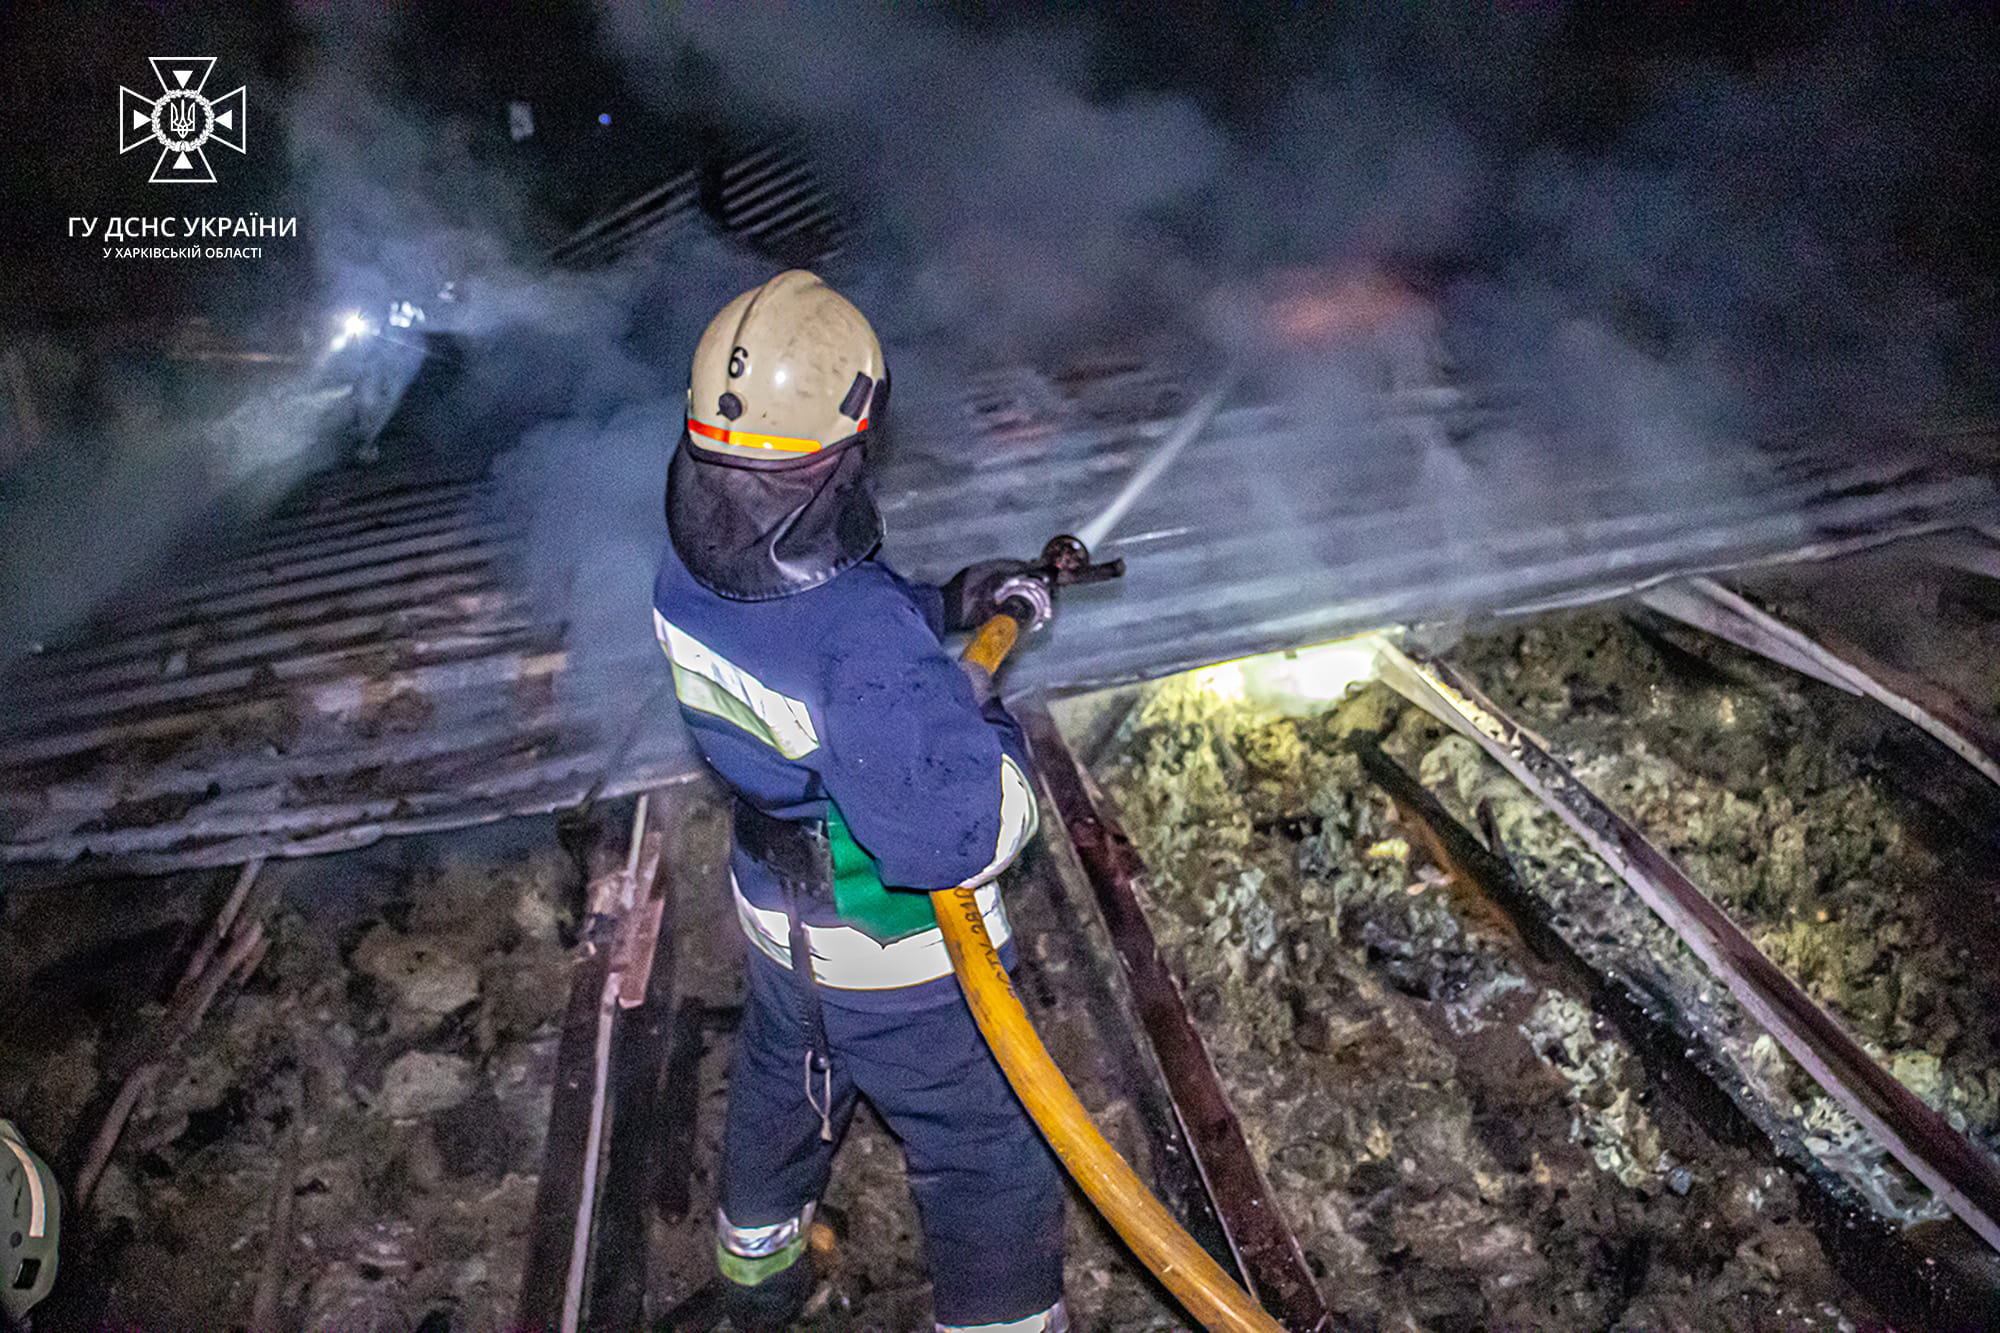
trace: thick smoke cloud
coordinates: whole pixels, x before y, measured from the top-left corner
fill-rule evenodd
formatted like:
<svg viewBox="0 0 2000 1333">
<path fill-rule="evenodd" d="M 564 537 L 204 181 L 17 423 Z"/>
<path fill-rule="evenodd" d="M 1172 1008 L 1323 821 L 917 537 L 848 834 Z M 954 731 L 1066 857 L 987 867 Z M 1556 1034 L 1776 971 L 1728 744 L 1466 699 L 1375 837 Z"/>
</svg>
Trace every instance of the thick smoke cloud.
<svg viewBox="0 0 2000 1333">
<path fill-rule="evenodd" d="M 487 374 L 498 379 L 527 359 L 555 357 L 576 379 L 565 404 L 528 428 L 517 447 L 496 462 L 498 477 L 527 523 L 526 574 L 539 601 L 565 617 L 572 665 L 566 688 L 589 691 L 659 656 L 650 619 L 650 593 L 665 537 L 663 494 L 666 465 L 685 423 L 685 370 L 701 332 L 722 304 L 769 275 L 768 263 L 696 233 L 653 259 L 633 261 L 595 288 L 590 336 L 550 346 L 537 337 L 507 335 L 487 353 Z M 607 700 L 607 712 L 621 717 L 640 703 Z"/>
<path fill-rule="evenodd" d="M 1778 440 L 1826 449 L 1921 419 L 1948 389 L 1939 347 L 1951 308 L 1896 232 L 1957 170 L 1938 116 L 1955 125 L 1993 94 L 1948 23 L 1916 33 L 1860 17 L 1749 65 L 1710 54 L 1623 56 L 1619 101 L 1608 109 L 1576 86 L 1604 54 L 1578 50 L 1568 18 L 1397 7 L 1310 29 L 1325 49 L 1275 70 L 1237 66 L 1172 83 L 1105 70 L 1116 53 L 1097 24 L 1072 16 L 975 25 L 901 7 L 615 7 L 606 20 L 642 87 L 690 48 L 708 57 L 739 124 L 801 126 L 861 214 L 867 261 L 856 277 L 893 339 L 956 348 L 963 365 L 1068 352 L 1110 335 L 1192 334 L 1243 363 L 1294 409 L 1304 456 L 1324 458 L 1387 391 L 1442 377 L 1505 392 L 1536 478 L 1510 491 L 1538 517 L 1561 517 L 1565 474 L 1629 469 L 1636 485 L 1674 486 L 1724 471 L 1753 486 L 1763 446 Z M 1470 487 L 1447 502 L 1492 520 L 1496 493 L 1464 458 L 1341 458 L 1342 470 L 1421 478 L 1435 500 L 1442 476 Z M 1186 24 L 1185 44 L 1228 58 L 1229 23 L 1168 7 L 1159 22 Z M 1319 293 L 1332 329 L 1288 335 L 1284 313 Z M 1267 96 L 1221 109 L 1214 89 L 1243 78 L 1267 82 Z"/>
<path fill-rule="evenodd" d="M 523 325 L 601 340 L 603 295 L 586 284 L 544 282 L 514 265 L 536 220 L 514 177 L 467 152 L 477 126 L 413 101 L 399 44 L 406 16 L 378 5 L 306 5 L 275 26 L 272 15 L 161 16 L 133 41 L 137 49 L 219 49 L 228 74 L 249 81 L 256 145 L 214 193 L 165 201 L 183 211 L 299 219 L 295 237 L 266 243 L 264 259 L 192 266 L 104 259 L 64 279 L 97 285 L 109 330 L 73 327 L 26 341 L 24 363 L 44 407 L 43 444 L 0 471 L 0 665 L 71 630 L 90 609 L 116 593 L 144 606 L 173 550 L 191 548 L 197 564 L 214 541 L 226 543 L 308 473 L 340 462 L 354 432 L 379 427 L 419 366 L 423 352 L 410 335 L 353 344 L 337 353 L 330 346 L 344 311 L 364 312 L 379 324 L 393 300 L 423 302 L 443 325 L 476 335 Z M 201 317 L 222 341 L 285 359 L 269 369 L 176 360 L 162 354 L 175 318 Z M 32 33 L 35 58 L 57 69 L 91 67 L 89 54 L 71 49 L 99 39 L 54 23 Z M 143 185 L 69 210 L 146 216 L 175 211 Z M 88 91 L 99 99 L 144 56 L 103 63 Z M 483 299 L 445 308 L 432 299 L 446 282 L 463 279 Z M 283 48 L 282 74 L 257 69 L 248 50 L 261 41 Z M 6 323 L 31 328 L 33 313 L 15 308 Z M 118 335 L 128 320 L 142 335 Z"/>
<path fill-rule="evenodd" d="M 1979 205 L 1957 131 L 1994 108 L 1994 73 L 1949 21 L 1920 30 L 1863 17 L 1751 63 L 1708 53 L 1612 57 L 1576 46 L 1575 15 L 1400 6 L 1332 18 L 1267 16 L 1280 35 L 1260 39 L 1256 23 L 1169 6 L 1136 49 L 1132 22 L 1062 12 L 967 20 L 899 6 L 616 6 L 601 12 L 602 39 L 628 72 L 627 92 L 690 124 L 802 132 L 857 232 L 830 275 L 877 319 L 897 364 L 897 433 L 915 447 L 964 434 L 963 393 L 970 372 L 1021 360 L 1049 367 L 1092 347 L 1135 344 L 1181 367 L 1195 386 L 1229 363 L 1290 422 L 1247 471 L 1268 530 L 1347 510 L 1410 507 L 1421 521 L 1475 531 L 1586 519 L 1616 505 L 1574 483 L 1624 478 L 1619 504 L 1686 502 L 1763 484 L 1774 442 L 1829 450 L 1928 414 L 1955 385 L 1943 362 L 1973 299 L 1931 264 Z M 396 10 L 312 6 L 284 112 L 295 211 L 314 239 L 316 299 L 327 309 L 380 307 L 458 281 L 462 301 L 434 319 L 473 336 L 457 397 L 482 445 L 520 441 L 499 466 L 531 527 L 529 574 L 573 624 L 573 648 L 605 663 L 647 652 L 644 595 L 660 540 L 659 485 L 678 427 L 687 354 L 709 313 L 772 266 L 692 228 L 604 271 L 552 274 L 535 257 L 550 232 L 515 175 L 470 148 L 478 126 L 411 100 Z M 233 478 L 247 456 L 201 435 L 185 473 Z M 1476 438 L 1421 418 L 1491 408 Z M 104 515 L 130 510 L 143 485 L 107 488 Z M 1346 556 L 1331 536 L 1297 557 L 1331 563 Z M 306 458 L 260 424 L 261 448 Z"/>
<path fill-rule="evenodd" d="M 297 36 L 294 83 L 276 86 L 261 79 L 250 57 L 258 16 L 148 16 L 139 50 L 186 47 L 221 51 L 226 75 L 250 81 L 256 156 L 219 159 L 227 174 L 211 194 L 163 196 L 145 185 L 108 198 L 101 183 L 84 211 L 148 217 L 192 213 L 298 219 L 298 234 L 263 244 L 264 259 L 228 261 L 103 260 L 79 246 L 63 258 L 84 265 L 62 279 L 104 289 L 93 295 L 106 328 L 71 328 L 41 338 L 35 387 L 49 393 L 45 442 L 0 479 L 0 665 L 64 633 L 113 593 L 144 607 L 171 550 L 191 548 L 198 553 L 258 516 L 305 475 L 338 461 L 340 437 L 357 419 L 356 353 L 338 361 L 327 349 L 340 309 L 386 310 L 390 296 L 417 292 L 451 249 L 457 269 L 492 262 L 498 250 L 481 229 L 446 227 L 435 211 L 451 194 L 452 144 L 434 122 L 409 114 L 382 85 L 385 10 L 357 6 L 350 12 L 318 9 Z M 132 78 L 144 55 L 100 63 L 72 47 L 105 39 L 71 23 L 34 32 L 33 59 L 55 69 L 92 68 L 98 79 Z M 221 341 L 276 359 L 269 369 L 181 360 L 167 353 L 175 319 L 202 319 Z M 418 356 L 385 351 L 368 370 L 384 414 L 413 372 Z M 77 368 L 66 376 L 47 370 L 66 361 Z M 115 81 L 88 89 L 100 100 Z M 87 124 L 103 124 L 93 101 Z"/>
<path fill-rule="evenodd" d="M 917 450 L 963 438 L 969 374 L 1018 360 L 1050 366 L 1096 345 L 1134 344 L 1181 365 L 1195 383 L 1234 363 L 1254 397 L 1276 398 L 1291 422 L 1246 469 L 1254 513 L 1179 517 L 1279 533 L 1317 522 L 1320 536 L 1285 548 L 1301 564 L 1331 566 L 1354 557 L 1327 513 L 1404 510 L 1412 532 L 1492 533 L 1675 505 L 1713 504 L 1767 483 L 1768 441 L 1838 422 L 1851 436 L 1923 411 L 1941 384 L 1926 277 L 1881 244 L 1895 212 L 1944 167 L 1912 131 L 1921 121 L 1842 34 L 1756 69 L 1679 58 L 1632 77 L 1640 92 L 1614 122 L 1571 127 L 1550 87 L 1568 58 L 1561 18 L 1384 10 L 1336 25 L 1317 57 L 1292 57 L 1248 103 L 1216 99 L 1200 78 L 1137 79 L 1106 68 L 1123 40 L 1072 16 L 975 24 L 888 6 L 609 6 L 601 23 L 636 92 L 689 123 L 724 124 L 743 142 L 773 130 L 802 132 L 823 177 L 850 203 L 854 240 L 829 274 L 877 320 L 897 367 L 897 440 Z M 513 402 L 526 434 L 497 467 L 528 522 L 530 581 L 570 625 L 571 689 L 594 691 L 653 654 L 644 602 L 663 534 L 659 502 L 665 459 L 678 437 L 687 354 L 712 311 L 769 273 L 770 262 L 690 228 L 591 276 L 509 268 L 495 242 L 463 315 L 482 335 L 463 396 Z M 477 197 L 479 181 L 425 186 L 435 146 L 385 124 L 350 138 L 405 146 L 400 176 L 355 156 L 363 180 L 337 194 L 394 204 L 353 227 L 364 267 L 395 268 L 431 245 L 393 242 L 433 200 Z M 1467 408 L 1466 387 L 1503 422 L 1457 439 L 1436 418 Z M 1153 525 L 1175 522 L 1171 486 L 1154 499 Z M 607 718 L 640 702 L 605 699 Z"/>
</svg>

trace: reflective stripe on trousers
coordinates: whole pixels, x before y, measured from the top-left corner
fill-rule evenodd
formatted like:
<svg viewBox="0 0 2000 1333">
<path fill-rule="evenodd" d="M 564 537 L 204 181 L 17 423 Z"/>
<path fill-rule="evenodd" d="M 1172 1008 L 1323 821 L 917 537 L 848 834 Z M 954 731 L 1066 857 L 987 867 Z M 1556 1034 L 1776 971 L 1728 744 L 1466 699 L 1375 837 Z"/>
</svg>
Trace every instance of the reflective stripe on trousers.
<svg viewBox="0 0 2000 1333">
<path fill-rule="evenodd" d="M 908 1012 L 876 1013 L 825 1004 L 823 1013 L 833 1054 L 829 1112 L 836 1140 L 844 1137 L 859 1097 L 865 1095 L 903 1146 L 932 1276 L 937 1321 L 949 1329 L 1045 1318 L 1062 1297 L 1063 1190 L 1058 1165 L 988 1050 L 961 996 L 946 1003 Z M 807 1040 L 799 990 L 788 973 L 755 953 L 749 960 L 749 990 L 732 1067 L 720 1182 L 722 1208 L 737 1226 L 782 1225 L 824 1194 L 838 1143 L 821 1140 L 821 1117 L 808 1103 L 798 1075 Z"/>
<path fill-rule="evenodd" d="M 1059 1300 L 1048 1309 L 1025 1318 L 1002 1323 L 935 1325 L 936 1333 L 1068 1333 L 1069 1325 L 1065 1302 Z"/>
<path fill-rule="evenodd" d="M 757 1285 L 791 1267 L 805 1253 L 816 1203 L 809 1201 L 796 1216 L 777 1223 L 759 1227 L 739 1227 L 731 1222 L 725 1211 L 718 1209 L 718 1261 L 723 1277 L 744 1287 Z"/>
</svg>

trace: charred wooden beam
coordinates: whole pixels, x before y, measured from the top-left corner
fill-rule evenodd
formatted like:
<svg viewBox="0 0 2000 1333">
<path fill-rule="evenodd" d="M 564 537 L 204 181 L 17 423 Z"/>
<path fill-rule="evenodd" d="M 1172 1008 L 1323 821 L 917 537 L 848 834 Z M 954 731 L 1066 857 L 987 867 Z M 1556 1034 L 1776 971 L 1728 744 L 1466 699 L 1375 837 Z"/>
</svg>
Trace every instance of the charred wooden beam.
<svg viewBox="0 0 2000 1333">
<path fill-rule="evenodd" d="M 244 912 L 262 861 L 246 863 L 213 923 L 189 959 L 160 1019 L 118 1056 L 114 1066 L 123 1076 L 72 1178 L 72 1195 L 79 1207 L 86 1206 L 134 1111 L 171 1067 L 182 1045 L 195 1033 L 225 985 L 246 980 L 262 958 L 267 945 L 264 919 L 277 898 L 274 891 L 259 890 L 257 907 Z"/>
<path fill-rule="evenodd" d="M 573 1280 L 587 1265 L 587 1242 L 598 1173 L 603 1120 L 603 1089 L 599 1079 L 599 1051 L 605 1047 L 616 1010 L 617 977 L 613 973 L 620 909 L 629 905 L 639 860 L 645 855 L 645 809 L 636 809 L 629 844 L 595 822 L 584 834 L 581 858 L 587 868 L 585 888 L 587 915 L 580 945 L 584 957 L 576 967 L 562 1025 L 542 1169 L 538 1182 L 515 1327 L 525 1330 L 552 1330 L 574 1326 Z"/>
<path fill-rule="evenodd" d="M 1364 735 L 1352 743 L 1367 775 L 1389 795 L 1405 825 L 1411 827 L 1440 868 L 1469 880 L 1483 902 L 1490 903 L 1505 915 L 1511 936 L 1552 969 L 1563 986 L 1594 996 L 1601 979 L 1557 931 L 1535 898 L 1521 885 L 1498 839 L 1497 826 L 1488 824 L 1485 846 L 1454 820 L 1430 792 Z"/>
<path fill-rule="evenodd" d="M 1996 785 L 2000 785 L 2000 760 L 1983 734 L 1990 730 L 1951 694 L 1868 654 L 1861 647 L 1822 630 L 1821 643 L 1710 578 L 1698 577 L 1653 588 L 1641 594 L 1639 601 L 1657 612 L 1700 629 L 1744 649 L 1853 694 L 1873 699 L 1934 737 Z"/>
<path fill-rule="evenodd" d="M 594 1090 L 594 1055 L 598 1018 L 598 1003 L 608 969 L 608 954 L 600 950 L 577 966 L 561 1029 L 545 1150 L 529 1230 L 529 1244 L 514 1327 L 528 1333 L 544 1333 L 561 1327 L 577 1208 L 583 1194 L 585 1173 L 593 1164 L 587 1160 L 588 1133 Z"/>
<path fill-rule="evenodd" d="M 1144 867 L 1130 840 L 1102 808 L 1089 777 L 1073 759 L 1045 708 L 1019 709 L 1046 790 L 1085 869 L 1126 976 L 1140 1018 L 1164 1072 L 1178 1116 L 1238 1265 L 1263 1303 L 1287 1328 L 1300 1333 L 1333 1328 L 1333 1318 L 1307 1265 L 1301 1247 L 1277 1209 L 1174 978 L 1160 954 L 1141 904 Z"/>
<path fill-rule="evenodd" d="M 1416 662 L 1385 643 L 1379 659 L 1389 684 L 1470 738 L 1541 799 L 1664 921 L 1743 1006 L 1848 1113 L 1988 1244 L 2000 1251 L 2000 1169 L 1861 1049 L 1858 1043 L 1755 945 L 1672 861 L 1577 779 L 1540 739 L 1509 718 L 1448 662 Z"/>
<path fill-rule="evenodd" d="M 653 1204 L 662 1218 L 671 1223 L 687 1218 L 692 1206 L 692 1183 L 696 1156 L 700 1099 L 700 1060 L 704 1051 L 707 1010 L 699 998 L 691 997 L 681 1000 L 668 1035 L 653 1128 L 657 1141 Z"/>
<path fill-rule="evenodd" d="M 1974 1267 L 1940 1263 L 1891 1221 L 1876 1214 L 1855 1186 L 1816 1158 L 1796 1130 L 1742 1081 L 1711 1033 L 1661 988 L 1612 964 L 1591 961 L 1571 942 L 1551 905 L 1521 878 L 1500 840 L 1487 800 L 1478 807 L 1486 846 L 1455 820 L 1433 794 L 1370 740 L 1355 745 L 1367 773 L 1393 800 L 1407 828 L 1411 826 L 1443 869 L 1472 881 L 1480 898 L 1505 912 L 1522 942 L 1551 969 L 1562 988 L 1587 998 L 1593 1010 L 1609 1019 L 1636 1051 L 1650 1078 L 1721 1140 L 1750 1148 L 1783 1166 L 1797 1182 L 1815 1229 L 1837 1271 L 1902 1326 L 1943 1329 L 1991 1326 L 2000 1316 L 2000 1281 Z"/>
<path fill-rule="evenodd" d="M 1211 1198 L 1162 1071 L 1128 996 L 1122 993 L 1089 923 L 1096 894 L 1068 838 L 1050 838 L 1039 843 L 1029 854 L 1026 876 L 1050 909 L 1051 929 L 1035 950 L 1021 954 L 1017 987 L 1039 1026 L 1046 1015 L 1080 1005 L 1093 1027 L 1093 1053 L 1100 1062 L 1107 1082 L 1131 1105 L 1144 1140 L 1145 1170 L 1153 1191 L 1216 1263 L 1238 1272 L 1234 1250 Z M 1049 981 L 1043 960 L 1066 962 L 1068 977 L 1081 982 L 1059 992 Z"/>
<path fill-rule="evenodd" d="M 647 794 L 637 802 L 629 840 L 615 848 L 598 825 L 584 832 L 583 859 L 589 868 L 586 896 L 589 916 L 582 943 L 587 959 L 576 971 L 560 1041 L 549 1129 L 516 1325 L 523 1329 L 638 1328 L 646 1283 L 646 1220 L 658 1167 L 654 1112 L 671 1012 L 673 977 L 670 919 L 665 914 L 671 878 L 662 872 L 672 819 L 670 801 Z M 664 923 L 669 948 L 658 948 Z"/>
<path fill-rule="evenodd" d="M 630 907 L 612 944 L 613 979 L 621 978 L 612 1044 L 609 1097 L 611 1121 L 602 1199 L 597 1212 L 585 1327 L 618 1332 L 641 1327 L 648 1277 L 649 1215 L 662 1173 L 665 1145 L 660 1129 L 660 1105 L 667 1094 L 663 1082 L 674 1035 L 675 950 L 673 904 L 677 881 L 671 870 L 681 805 L 663 793 L 652 794 L 660 836 L 646 898 Z"/>
</svg>

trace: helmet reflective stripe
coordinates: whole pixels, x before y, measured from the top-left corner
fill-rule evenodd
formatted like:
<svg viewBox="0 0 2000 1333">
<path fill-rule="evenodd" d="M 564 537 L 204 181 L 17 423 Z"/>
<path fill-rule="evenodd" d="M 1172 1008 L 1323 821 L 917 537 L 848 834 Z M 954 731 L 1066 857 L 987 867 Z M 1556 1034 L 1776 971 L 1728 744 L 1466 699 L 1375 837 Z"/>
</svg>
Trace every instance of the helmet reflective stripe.
<svg viewBox="0 0 2000 1333">
<path fill-rule="evenodd" d="M 708 438 L 736 448 L 748 448 L 797 453 L 811 453 L 820 451 L 826 446 L 817 440 L 779 436 L 718 428 L 690 417 L 687 423 L 689 431 L 694 435 Z"/>
<path fill-rule="evenodd" d="M 775 467 L 799 464 L 865 434 L 884 401 L 887 374 L 878 337 L 860 311 L 811 272 L 791 269 L 732 299 L 708 325 L 692 357 L 687 405 L 688 442 L 696 452 Z"/>
</svg>

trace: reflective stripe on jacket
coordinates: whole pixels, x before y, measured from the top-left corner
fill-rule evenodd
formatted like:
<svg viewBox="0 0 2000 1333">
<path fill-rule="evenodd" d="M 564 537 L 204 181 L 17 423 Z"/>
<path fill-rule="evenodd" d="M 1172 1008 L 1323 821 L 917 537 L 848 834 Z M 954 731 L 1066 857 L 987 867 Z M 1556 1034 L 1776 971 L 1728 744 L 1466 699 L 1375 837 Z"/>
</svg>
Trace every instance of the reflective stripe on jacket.
<svg viewBox="0 0 2000 1333">
<path fill-rule="evenodd" d="M 756 808 L 782 819 L 824 819 L 830 800 L 886 885 L 913 892 L 989 882 L 1014 859 L 1035 830 L 1036 813 L 1023 734 L 996 699 L 982 706 L 940 642 L 941 602 L 936 589 L 908 583 L 878 561 L 868 560 L 811 589 L 760 602 L 727 600 L 694 581 L 669 545 L 655 587 L 655 631 L 671 665 L 682 713 L 699 748 L 721 777 Z M 956 990 L 936 927 L 882 945 L 840 917 L 829 899 L 804 913 L 817 962 L 824 950 L 826 1002 L 868 1008 L 912 1008 L 956 998 Z M 784 895 L 771 871 L 736 847 L 731 865 L 741 920 L 762 955 L 788 966 L 788 935 L 767 942 L 754 923 L 784 920 Z M 980 895 L 992 926 L 1006 927 L 994 892 Z"/>
</svg>

